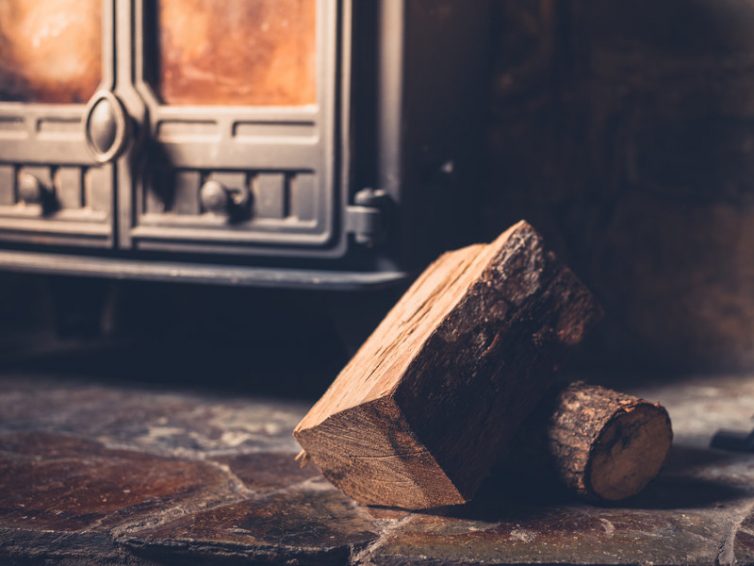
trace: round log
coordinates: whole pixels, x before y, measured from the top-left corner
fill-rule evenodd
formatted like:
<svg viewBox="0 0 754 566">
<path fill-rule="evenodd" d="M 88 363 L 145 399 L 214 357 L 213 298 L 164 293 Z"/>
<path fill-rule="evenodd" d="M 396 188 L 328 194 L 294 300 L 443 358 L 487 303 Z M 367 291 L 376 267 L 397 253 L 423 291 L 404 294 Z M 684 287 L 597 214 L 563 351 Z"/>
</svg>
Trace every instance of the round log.
<svg viewBox="0 0 754 566">
<path fill-rule="evenodd" d="M 672 428 L 668 413 L 661 405 L 603 387 L 574 382 L 556 389 L 529 419 L 522 429 L 518 445 L 525 455 L 517 460 L 524 461 L 527 469 L 542 465 L 571 491 L 589 498 L 607 501 L 619 501 L 638 494 L 659 472 L 668 454 L 672 441 Z"/>
</svg>

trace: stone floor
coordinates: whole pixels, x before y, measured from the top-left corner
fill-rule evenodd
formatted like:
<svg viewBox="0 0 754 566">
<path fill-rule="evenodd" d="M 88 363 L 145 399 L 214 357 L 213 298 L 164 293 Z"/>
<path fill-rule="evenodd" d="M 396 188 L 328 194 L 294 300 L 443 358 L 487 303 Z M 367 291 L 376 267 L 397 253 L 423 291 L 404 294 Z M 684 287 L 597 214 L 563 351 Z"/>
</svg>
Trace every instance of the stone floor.
<svg viewBox="0 0 754 566">
<path fill-rule="evenodd" d="M 474 504 L 442 512 L 420 514 L 358 506 L 324 481 L 313 468 L 301 470 L 292 460 L 298 448 L 289 433 L 308 407 L 306 403 L 238 394 L 218 394 L 36 374 L 17 370 L 0 375 L 0 564 L 54 563 L 73 564 L 248 563 L 353 564 L 520 564 L 543 563 L 588 564 L 754 564 L 754 462 L 754 456 L 708 450 L 709 437 L 719 427 L 751 429 L 754 410 L 754 376 L 720 376 L 691 378 L 638 390 L 647 397 L 667 404 L 675 427 L 675 446 L 665 472 L 641 497 L 623 506 L 603 507 L 515 491 L 492 477 Z"/>
</svg>

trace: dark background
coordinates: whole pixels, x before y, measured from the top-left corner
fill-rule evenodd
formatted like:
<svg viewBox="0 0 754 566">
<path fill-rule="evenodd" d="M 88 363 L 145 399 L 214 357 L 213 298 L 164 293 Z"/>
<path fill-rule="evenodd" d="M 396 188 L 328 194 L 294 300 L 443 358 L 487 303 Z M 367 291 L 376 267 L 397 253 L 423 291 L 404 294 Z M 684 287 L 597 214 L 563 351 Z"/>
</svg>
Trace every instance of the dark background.
<svg viewBox="0 0 754 566">
<path fill-rule="evenodd" d="M 525 217 L 538 227 L 602 299 L 608 314 L 588 359 L 607 369 L 635 366 L 682 370 L 747 369 L 754 364 L 754 84 L 754 2 L 733 0 L 569 1 L 496 2 L 495 59 L 491 76 L 492 102 L 488 143 L 490 164 L 486 224 L 490 236 L 515 218 Z"/>
<path fill-rule="evenodd" d="M 639 369 L 665 375 L 683 371 L 746 370 L 754 366 L 754 39 L 754 2 L 730 0 L 573 0 L 494 0 L 495 16 L 490 26 L 494 48 L 490 61 L 485 180 L 480 203 L 485 237 L 489 240 L 521 217 L 532 222 L 603 301 L 608 317 L 571 364 L 571 371 L 624 372 Z M 309 293 L 176 285 L 108 282 L 0 274 L 0 363 L 49 370 L 100 373 L 138 382 L 180 381 L 198 387 L 228 386 L 308 396 L 322 389 L 398 293 Z"/>
</svg>

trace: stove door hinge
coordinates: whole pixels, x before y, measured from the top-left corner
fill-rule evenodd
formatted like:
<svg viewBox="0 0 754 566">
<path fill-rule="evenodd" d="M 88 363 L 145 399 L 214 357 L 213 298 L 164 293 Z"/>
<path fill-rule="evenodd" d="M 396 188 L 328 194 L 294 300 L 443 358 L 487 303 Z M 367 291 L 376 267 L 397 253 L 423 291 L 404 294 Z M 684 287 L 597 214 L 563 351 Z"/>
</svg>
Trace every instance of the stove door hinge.
<svg viewBox="0 0 754 566">
<path fill-rule="evenodd" d="M 349 205 L 346 210 L 346 232 L 354 234 L 354 239 L 357 243 L 368 247 L 372 247 L 382 242 L 387 235 L 386 208 L 390 198 L 384 190 L 366 188 L 358 191 L 354 196 L 354 204 Z"/>
</svg>

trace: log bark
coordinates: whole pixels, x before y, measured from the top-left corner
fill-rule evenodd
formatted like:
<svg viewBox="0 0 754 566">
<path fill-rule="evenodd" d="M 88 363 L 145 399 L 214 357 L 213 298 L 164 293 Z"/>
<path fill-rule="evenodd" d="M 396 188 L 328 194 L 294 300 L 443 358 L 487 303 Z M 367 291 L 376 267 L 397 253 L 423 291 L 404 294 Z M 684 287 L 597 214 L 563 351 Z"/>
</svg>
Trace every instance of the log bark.
<svg viewBox="0 0 754 566">
<path fill-rule="evenodd" d="M 527 419 L 517 435 L 510 460 L 517 462 L 517 473 L 536 483 L 547 477 L 558 481 L 573 493 L 595 500 L 617 501 L 637 495 L 659 472 L 672 444 L 672 425 L 666 409 L 659 404 L 613 390 L 580 382 L 555 386 L 539 406 Z"/>
<path fill-rule="evenodd" d="M 442 255 L 413 284 L 293 432 L 295 437 L 327 479 L 361 503 L 419 509 L 464 503 L 470 499 L 517 428 L 551 385 L 553 373 L 565 354 L 602 315 L 599 306 L 579 280 L 546 249 L 539 234 L 528 224 L 520 221 L 490 244 L 472 246 Z"/>
</svg>

